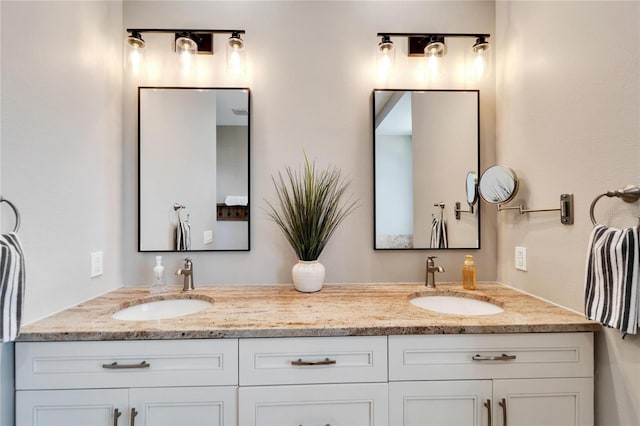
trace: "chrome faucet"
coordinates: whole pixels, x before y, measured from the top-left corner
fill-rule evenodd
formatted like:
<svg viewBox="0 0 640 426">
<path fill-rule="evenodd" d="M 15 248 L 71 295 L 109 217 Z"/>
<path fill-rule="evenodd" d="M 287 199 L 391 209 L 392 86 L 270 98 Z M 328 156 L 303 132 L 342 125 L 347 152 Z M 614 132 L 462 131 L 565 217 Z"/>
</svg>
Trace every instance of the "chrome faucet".
<svg viewBox="0 0 640 426">
<path fill-rule="evenodd" d="M 193 267 L 191 258 L 185 258 L 184 260 L 185 262 L 184 267 L 177 270 L 175 275 L 183 275 L 184 277 L 183 291 L 190 291 L 195 289 L 193 282 Z"/>
<path fill-rule="evenodd" d="M 444 268 L 440 266 L 435 266 L 434 260 L 437 256 L 428 256 L 426 263 L 426 275 L 425 286 L 428 288 L 436 288 L 435 272 L 445 272 Z"/>
</svg>

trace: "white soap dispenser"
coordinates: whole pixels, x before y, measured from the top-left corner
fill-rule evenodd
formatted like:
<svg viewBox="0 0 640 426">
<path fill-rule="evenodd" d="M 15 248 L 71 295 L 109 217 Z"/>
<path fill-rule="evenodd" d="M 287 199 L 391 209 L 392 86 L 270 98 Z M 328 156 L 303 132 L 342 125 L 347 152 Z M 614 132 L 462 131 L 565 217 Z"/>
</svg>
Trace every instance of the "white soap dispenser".
<svg viewBox="0 0 640 426">
<path fill-rule="evenodd" d="M 162 263 L 162 256 L 156 256 L 155 260 L 156 264 L 153 269 L 154 275 L 153 283 L 152 283 L 150 291 L 151 294 L 155 294 L 166 293 L 168 290 L 164 271 L 165 269 Z"/>
</svg>

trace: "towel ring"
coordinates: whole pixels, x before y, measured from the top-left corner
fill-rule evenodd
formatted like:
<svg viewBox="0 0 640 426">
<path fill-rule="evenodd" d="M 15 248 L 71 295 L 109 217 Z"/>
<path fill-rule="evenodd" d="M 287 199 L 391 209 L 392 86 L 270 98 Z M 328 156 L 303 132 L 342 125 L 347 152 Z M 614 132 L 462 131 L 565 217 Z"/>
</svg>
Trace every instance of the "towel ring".
<svg viewBox="0 0 640 426">
<path fill-rule="evenodd" d="M 8 200 L 0 196 L 0 203 L 5 202 L 10 206 L 14 213 L 16 218 L 14 227 L 13 232 L 17 232 L 19 230 L 20 224 L 20 214 L 18 210 L 15 205 Z"/>
<path fill-rule="evenodd" d="M 623 188 L 615 191 L 608 191 L 605 193 L 599 195 L 595 198 L 591 204 L 590 209 L 590 216 L 593 226 L 598 225 L 594 215 L 594 209 L 597 202 L 604 196 L 609 197 L 617 197 L 628 203 L 637 202 L 640 198 L 640 188 L 634 185 L 627 185 Z"/>
</svg>

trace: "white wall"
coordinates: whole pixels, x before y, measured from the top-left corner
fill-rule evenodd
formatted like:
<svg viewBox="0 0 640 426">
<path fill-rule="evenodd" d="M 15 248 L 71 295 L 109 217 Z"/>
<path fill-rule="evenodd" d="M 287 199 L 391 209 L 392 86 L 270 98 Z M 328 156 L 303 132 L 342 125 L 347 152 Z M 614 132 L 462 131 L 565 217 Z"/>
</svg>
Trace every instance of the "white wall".
<svg viewBox="0 0 640 426">
<path fill-rule="evenodd" d="M 122 98 L 121 94 L 122 4 L 116 1 L 72 2 L 25 2 L 1 1 L 1 148 L 0 177 L 2 195 L 15 203 L 21 212 L 22 224 L 19 234 L 26 254 L 26 290 L 23 323 L 29 322 L 120 286 L 122 282 L 121 270 L 122 162 Z M 0 393 L 0 424 L 13 424 L 13 398 L 12 345 L 0 345 L 1 388 Z M 104 251 L 104 276 L 90 280 L 90 251 Z M 13 214 L 6 212 L 2 218 L 2 232 L 13 227 Z"/>
<path fill-rule="evenodd" d="M 288 165 L 295 166 L 303 161 L 303 150 L 320 165 L 336 164 L 352 182 L 352 189 L 362 205 L 339 229 L 321 256 L 327 270 L 326 282 L 423 281 L 426 251 L 377 252 L 373 250 L 373 152 L 371 112 L 371 93 L 375 87 L 412 88 L 428 87 L 416 77 L 414 67 L 399 53 L 397 63 L 400 68 L 393 79 L 385 84 L 376 81 L 375 54 L 379 31 L 410 32 L 438 31 L 449 32 L 494 32 L 494 2 L 471 1 L 383 2 L 246 2 L 126 1 L 124 5 L 124 28 L 171 28 L 177 25 L 198 28 L 238 28 L 246 30 L 248 76 L 236 81 L 225 72 L 224 35 L 215 36 L 216 53 L 212 57 L 198 58 L 201 65 L 192 77 L 185 77 L 176 72 L 175 60 L 163 55 L 173 55 L 161 40 L 156 49 L 148 38 L 146 60 L 161 54 L 163 66 L 144 76 L 125 75 L 125 170 L 125 212 L 124 242 L 125 285 L 149 284 L 154 254 L 137 254 L 136 167 L 136 106 L 135 89 L 138 84 L 250 87 L 252 91 L 251 166 L 251 251 L 247 253 L 193 253 L 196 284 L 291 283 L 291 268 L 295 261 L 294 253 L 276 227 L 264 214 L 265 198 L 273 201 L 275 196 L 270 177 Z M 494 116 L 494 87 L 490 82 L 482 88 L 482 161 L 484 166 L 493 163 Z M 472 251 L 479 267 L 479 280 L 495 279 L 495 222 L 490 219 L 483 223 L 482 251 Z M 439 278 L 458 281 L 465 251 L 438 252 L 438 262 L 448 271 Z M 166 256 L 169 270 L 180 267 L 180 255 Z M 456 79 L 442 84 L 447 88 L 466 88 Z M 397 42 L 406 53 L 406 40 Z M 460 193 L 464 194 L 462 176 Z"/>
<path fill-rule="evenodd" d="M 597 194 L 629 184 L 640 185 L 640 48 L 640 2 L 575 2 L 497 1 L 496 36 L 498 57 L 497 92 L 497 161 L 512 167 L 521 178 L 523 186 L 516 201 L 524 201 L 531 208 L 557 208 L 560 192 L 575 193 L 575 225 L 560 225 L 558 213 L 542 213 L 520 216 L 513 212 L 500 212 L 499 228 L 498 280 L 574 309 L 583 312 L 585 264 L 588 238 L 592 227 L 588 213 L 590 203 Z M 596 420 L 599 425 L 640 425 L 640 336 L 628 336 L 622 341 L 617 331 L 608 330 L 596 334 Z M 621 227 L 635 225 L 640 211 L 640 205 L 628 205 L 618 200 L 603 200 L 598 205 L 595 216 L 603 223 Z M 526 247 L 528 272 L 516 271 L 513 266 L 515 245 Z"/>
</svg>

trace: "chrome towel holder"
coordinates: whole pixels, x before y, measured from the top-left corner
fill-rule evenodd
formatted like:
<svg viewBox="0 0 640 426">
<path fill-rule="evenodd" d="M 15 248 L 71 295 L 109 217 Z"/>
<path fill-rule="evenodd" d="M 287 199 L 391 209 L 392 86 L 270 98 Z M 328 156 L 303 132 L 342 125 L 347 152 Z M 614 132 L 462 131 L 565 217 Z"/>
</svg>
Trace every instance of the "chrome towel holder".
<svg viewBox="0 0 640 426">
<path fill-rule="evenodd" d="M 594 213 L 594 209 L 597 202 L 604 196 L 609 197 L 617 197 L 628 203 L 637 202 L 640 198 L 640 188 L 634 185 L 627 185 L 619 190 L 613 191 L 608 191 L 604 193 L 599 195 L 595 198 L 591 204 L 590 209 L 590 216 L 592 223 L 594 226 L 598 224 L 595 218 Z"/>
<path fill-rule="evenodd" d="M 13 232 L 17 232 L 19 230 L 20 224 L 20 215 L 19 211 L 15 205 L 13 203 L 1 196 L 0 197 L 0 203 L 3 202 L 7 203 L 11 208 L 13 211 L 15 215 L 15 225 L 13 231 Z"/>
</svg>

